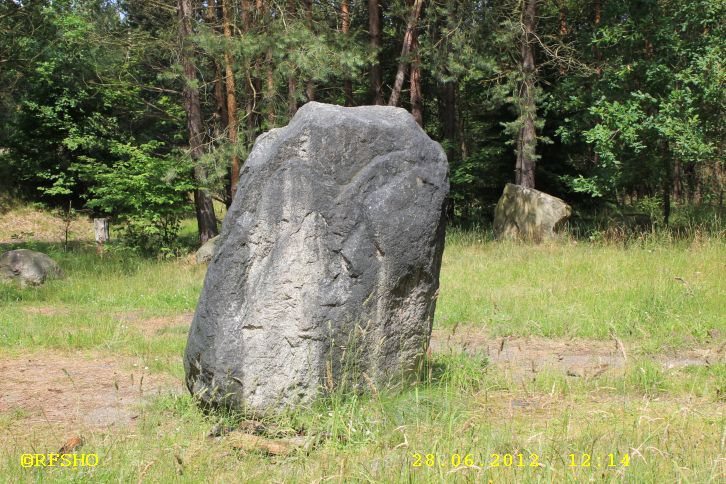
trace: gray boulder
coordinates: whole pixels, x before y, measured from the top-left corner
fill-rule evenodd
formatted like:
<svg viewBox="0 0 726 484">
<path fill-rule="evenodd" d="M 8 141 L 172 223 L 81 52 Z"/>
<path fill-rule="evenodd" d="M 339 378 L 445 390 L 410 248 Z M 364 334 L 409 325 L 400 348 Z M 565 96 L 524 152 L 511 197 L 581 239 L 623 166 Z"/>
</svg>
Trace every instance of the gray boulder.
<svg viewBox="0 0 726 484">
<path fill-rule="evenodd" d="M 300 108 L 288 126 L 260 135 L 242 170 L 236 195 L 222 226 L 218 249 L 210 264 L 190 331 L 184 359 L 187 387 L 206 404 L 228 406 L 254 413 L 266 413 L 310 403 L 323 391 L 361 389 L 398 383 L 418 369 L 430 340 L 444 240 L 444 204 L 449 190 L 447 159 L 439 144 L 431 140 L 404 109 L 378 106 L 346 108 L 312 102 Z"/>
<path fill-rule="evenodd" d="M 17 280 L 24 287 L 28 285 L 41 285 L 48 279 L 64 277 L 62 272 L 56 262 L 45 254 L 27 249 L 19 249 L 6 252 L 0 255 L 0 281 L 8 281 Z"/>
<path fill-rule="evenodd" d="M 556 232 L 572 214 L 572 208 L 562 200 L 540 191 L 508 183 L 495 209 L 494 227 L 494 234 L 499 239 L 519 240 L 539 242 L 553 238 Z"/>
<path fill-rule="evenodd" d="M 219 236 L 216 236 L 206 241 L 196 252 L 195 255 L 195 260 L 197 264 L 209 263 L 211 261 L 217 246 L 217 241 L 219 240 Z"/>
</svg>

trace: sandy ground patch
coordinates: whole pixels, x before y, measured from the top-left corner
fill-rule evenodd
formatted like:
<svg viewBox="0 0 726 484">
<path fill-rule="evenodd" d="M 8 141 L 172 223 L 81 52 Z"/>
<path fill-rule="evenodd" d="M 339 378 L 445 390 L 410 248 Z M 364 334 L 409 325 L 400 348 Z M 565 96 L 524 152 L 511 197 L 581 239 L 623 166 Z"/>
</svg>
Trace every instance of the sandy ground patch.
<svg viewBox="0 0 726 484">
<path fill-rule="evenodd" d="M 491 364 L 511 371 L 516 374 L 535 374 L 544 370 L 564 371 L 568 376 L 594 378 L 607 371 L 624 369 L 628 360 L 631 356 L 628 346 L 617 340 L 597 340 L 527 337 L 490 337 L 482 327 L 460 326 L 453 329 L 435 329 L 432 334 L 431 347 L 433 353 L 462 351 L 468 354 L 486 356 Z M 706 365 L 726 361 L 726 344 L 715 344 L 711 347 L 684 350 L 672 355 L 659 355 L 653 359 L 667 368 L 673 368 L 694 365 Z"/>
<path fill-rule="evenodd" d="M 182 383 L 167 375 L 156 373 L 152 374 L 138 362 L 131 358 L 111 357 L 91 357 L 51 352 L 0 360 L 0 372 L 4 377 L 0 382 L 0 414 L 17 416 L 11 424 L 23 423 L 15 430 L 22 432 L 43 425 L 53 428 L 66 428 L 79 431 L 117 426 L 130 426 L 137 416 L 138 406 L 148 397 L 161 393 L 182 391 Z"/>
<path fill-rule="evenodd" d="M 30 306 L 28 307 L 22 307 L 21 310 L 27 314 L 49 316 L 63 315 L 65 316 L 70 314 L 70 310 L 64 307 L 44 306 Z"/>
<path fill-rule="evenodd" d="M 148 336 L 158 335 L 170 329 L 178 328 L 180 329 L 188 329 L 194 316 L 194 312 L 185 312 L 172 315 L 155 317 L 146 317 L 143 311 L 128 311 L 126 312 L 120 312 L 115 315 L 116 319 L 124 323 L 132 325 Z"/>
<path fill-rule="evenodd" d="M 150 397 L 161 393 L 186 391 L 182 382 L 166 374 L 150 373 L 140 360 L 128 357 L 92 356 L 49 351 L 28 356 L 0 359 L 0 373 L 5 376 L 0 381 L 0 414 L 10 418 L 9 424 L 15 431 L 28 433 L 43 427 L 78 432 L 133 425 L 141 404 Z M 432 336 L 431 347 L 433 354 L 447 352 L 486 356 L 491 364 L 514 375 L 530 376 L 544 370 L 559 371 L 573 377 L 594 378 L 608 371 L 623 371 L 629 356 L 628 350 L 615 341 L 526 337 L 490 337 L 483 328 L 465 326 L 452 329 L 435 329 Z M 161 317 L 145 317 L 143 312 L 126 312 L 115 315 L 119 320 L 140 328 L 149 338 L 174 328 L 187 329 L 194 314 L 187 312 Z M 726 360 L 724 344 L 706 348 L 685 350 L 676 355 L 659 355 L 653 359 L 667 368 L 690 365 L 705 365 Z M 509 404 L 512 409 L 547 408 L 550 402 L 536 402 L 514 399 Z M 52 314 L 51 308 L 40 307 L 26 308 L 31 313 Z"/>
</svg>

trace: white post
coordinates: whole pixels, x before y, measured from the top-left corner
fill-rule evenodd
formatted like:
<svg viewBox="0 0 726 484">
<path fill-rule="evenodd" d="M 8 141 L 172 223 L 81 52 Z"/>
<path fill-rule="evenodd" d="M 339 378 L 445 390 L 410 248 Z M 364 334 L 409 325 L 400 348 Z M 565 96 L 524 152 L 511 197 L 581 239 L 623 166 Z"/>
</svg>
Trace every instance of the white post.
<svg viewBox="0 0 726 484">
<path fill-rule="evenodd" d="M 97 245 L 97 253 L 103 253 L 104 249 L 104 245 L 109 239 L 109 223 L 107 218 L 93 218 L 94 226 L 95 238 Z"/>
</svg>

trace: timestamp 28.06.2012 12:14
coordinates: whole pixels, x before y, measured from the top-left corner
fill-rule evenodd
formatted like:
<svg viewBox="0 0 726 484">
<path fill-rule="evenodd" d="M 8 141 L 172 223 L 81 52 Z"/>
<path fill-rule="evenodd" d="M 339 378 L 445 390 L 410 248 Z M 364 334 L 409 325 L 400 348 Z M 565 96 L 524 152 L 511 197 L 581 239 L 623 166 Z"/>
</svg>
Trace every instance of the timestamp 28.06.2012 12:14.
<svg viewBox="0 0 726 484">
<path fill-rule="evenodd" d="M 467 467 L 495 468 L 500 467 L 524 467 L 537 468 L 545 465 L 541 462 L 538 454 L 509 453 L 503 454 L 496 453 L 490 454 L 486 460 L 472 454 L 451 453 L 448 457 L 430 453 L 411 453 L 412 467 L 446 467 L 457 468 L 462 466 Z M 629 454 L 619 454 L 611 453 L 600 456 L 596 456 L 586 453 L 570 453 L 567 457 L 567 467 L 595 467 L 599 468 L 606 467 L 627 467 L 631 464 Z"/>
</svg>

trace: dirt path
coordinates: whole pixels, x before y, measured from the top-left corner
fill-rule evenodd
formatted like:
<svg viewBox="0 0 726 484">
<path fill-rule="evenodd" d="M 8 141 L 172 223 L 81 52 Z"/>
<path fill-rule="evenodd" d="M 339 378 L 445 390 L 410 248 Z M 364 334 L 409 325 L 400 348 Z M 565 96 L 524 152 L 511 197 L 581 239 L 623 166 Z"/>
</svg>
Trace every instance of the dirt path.
<svg viewBox="0 0 726 484">
<path fill-rule="evenodd" d="M 527 337 L 490 337 L 481 327 L 461 326 L 454 329 L 438 329 L 433 331 L 431 344 L 432 352 L 437 353 L 462 351 L 468 354 L 486 356 L 491 364 L 507 369 L 516 374 L 535 374 L 545 369 L 563 372 L 570 376 L 579 377 L 596 377 L 608 371 L 624 369 L 628 359 L 633 360 L 628 347 L 618 340 L 597 340 Z M 652 359 L 666 368 L 673 368 L 694 365 L 706 365 L 726 361 L 726 341 L 711 347 L 685 350 L 673 355 L 659 355 Z"/>
<path fill-rule="evenodd" d="M 0 414 L 10 419 L 9 425 L 26 432 L 42 427 L 60 430 L 82 431 L 132 425 L 137 416 L 139 404 L 149 397 L 160 393 L 185 391 L 181 382 L 167 374 L 150 373 L 140 360 L 126 357 L 100 356 L 94 357 L 47 351 L 30 356 L 0 359 L 0 409 Z M 464 327 L 455 329 L 437 329 L 433 332 L 431 346 L 433 354 L 451 352 L 486 356 L 491 364 L 517 376 L 530 376 L 546 369 L 562 372 L 572 377 L 594 378 L 606 372 L 623 370 L 630 356 L 628 348 L 615 341 L 526 337 L 490 337 L 482 327 Z M 188 328 L 193 314 L 181 313 L 170 317 L 143 318 L 141 314 L 127 314 L 119 319 L 120 323 L 136 325 L 147 337 L 153 337 L 167 330 Z M 677 355 L 655 357 L 665 368 L 692 365 L 706 365 L 726 360 L 725 343 L 708 348 L 686 350 Z"/>
</svg>

